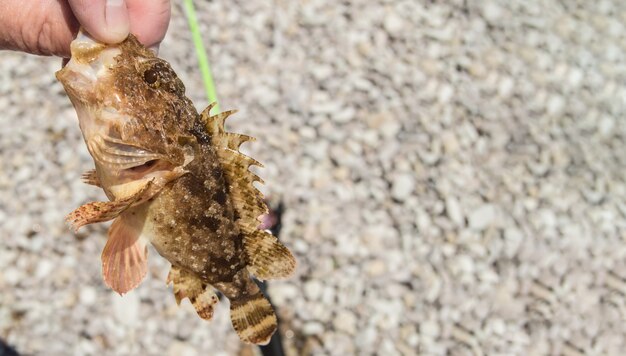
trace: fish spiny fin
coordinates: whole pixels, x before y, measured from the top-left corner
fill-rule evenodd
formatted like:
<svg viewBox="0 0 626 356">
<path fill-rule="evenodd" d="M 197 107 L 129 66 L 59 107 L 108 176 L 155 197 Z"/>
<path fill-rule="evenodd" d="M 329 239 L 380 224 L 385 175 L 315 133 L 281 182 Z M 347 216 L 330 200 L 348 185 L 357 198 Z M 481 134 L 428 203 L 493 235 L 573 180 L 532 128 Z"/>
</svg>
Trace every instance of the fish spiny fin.
<svg viewBox="0 0 626 356">
<path fill-rule="evenodd" d="M 246 234 L 244 238 L 244 247 L 248 261 L 248 268 L 250 272 L 258 278 L 263 280 L 289 277 L 295 271 L 296 261 L 294 257 L 288 249 L 282 244 L 278 240 L 274 235 L 262 230 L 256 230 L 255 232 Z"/>
<path fill-rule="evenodd" d="M 78 229 L 85 225 L 112 220 L 117 217 L 128 208 L 146 197 L 146 193 L 149 191 L 153 184 L 151 181 L 136 193 L 126 198 L 113 201 L 103 202 L 91 202 L 83 205 L 73 211 L 66 216 L 65 220 L 70 224 L 74 231 L 78 231 Z"/>
<path fill-rule="evenodd" d="M 236 111 L 228 111 L 213 115 L 209 113 L 214 104 L 212 104 L 202 112 L 202 118 L 211 137 L 212 142 L 223 168 L 230 197 L 233 202 L 238 218 L 237 223 L 245 233 L 251 233 L 257 230 L 260 223 L 258 219 L 261 215 L 266 214 L 268 210 L 261 193 L 253 184 L 256 181 L 263 183 L 262 179 L 248 170 L 251 165 L 262 166 L 258 161 L 239 152 L 238 148 L 243 142 L 255 140 L 249 136 L 225 132 L 224 123 L 227 117 L 231 115 Z"/>
<path fill-rule="evenodd" d="M 197 313 L 202 319 L 207 320 L 212 319 L 214 312 L 214 308 L 219 300 L 212 286 L 201 281 L 202 280 L 193 274 L 173 265 L 167 279 L 167 283 L 173 283 L 173 291 L 178 305 L 184 298 L 189 298 Z"/>
<path fill-rule="evenodd" d="M 84 183 L 95 186 L 100 187 L 101 187 L 101 185 L 95 169 L 91 169 L 93 170 L 89 170 L 82 174 L 81 178 Z"/>
<path fill-rule="evenodd" d="M 108 239 L 103 251 L 101 258 L 102 262 L 102 273 L 105 284 L 120 294 L 126 293 L 138 286 L 141 282 L 147 273 L 148 268 L 147 261 L 147 245 L 144 239 L 140 238 L 140 230 L 130 224 L 126 216 L 122 215 L 114 220 L 108 232 Z"/>
<path fill-rule="evenodd" d="M 247 233 L 251 233 L 257 230 L 260 224 L 259 217 L 268 212 L 267 206 L 263 200 L 263 194 L 252 184 L 256 181 L 263 182 L 257 175 L 249 171 L 248 167 L 256 162 L 252 159 L 240 153 L 226 148 L 218 151 L 218 155 L 222 163 L 230 197 L 236 211 L 238 218 L 237 223 L 242 230 Z"/>
<path fill-rule="evenodd" d="M 212 104 L 203 112 L 202 116 L 224 171 L 230 197 L 238 216 L 237 222 L 244 236 L 244 247 L 250 272 L 258 278 L 263 280 L 287 277 L 293 273 L 296 264 L 295 259 L 288 249 L 278 241 L 276 237 L 264 231 L 259 230 L 260 221 L 257 219 L 268 212 L 262 193 L 252 184 L 256 181 L 263 182 L 257 175 L 249 171 L 249 167 L 253 165 L 262 166 L 259 162 L 239 152 L 238 149 L 241 143 L 254 139 L 249 136 L 225 132 L 224 123 L 227 117 L 231 115 L 234 111 L 228 111 L 212 116 L 208 113 L 214 105 Z"/>
</svg>

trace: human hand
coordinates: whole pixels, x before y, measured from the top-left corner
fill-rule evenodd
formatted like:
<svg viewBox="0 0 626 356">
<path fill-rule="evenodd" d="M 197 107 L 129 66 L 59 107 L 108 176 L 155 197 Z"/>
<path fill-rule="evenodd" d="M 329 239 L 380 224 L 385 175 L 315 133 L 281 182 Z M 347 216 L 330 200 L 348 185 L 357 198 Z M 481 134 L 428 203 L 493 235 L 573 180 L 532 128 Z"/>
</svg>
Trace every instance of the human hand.
<svg viewBox="0 0 626 356">
<path fill-rule="evenodd" d="M 118 43 L 125 39 L 129 32 L 135 34 L 142 43 L 148 47 L 158 46 L 165 35 L 169 23 L 171 11 L 170 0 L 37 0 L 0 0 L 0 49 L 11 49 L 39 55 L 54 55 L 66 58 L 70 56 L 70 43 L 81 25 L 93 38 L 106 43 Z"/>
</svg>

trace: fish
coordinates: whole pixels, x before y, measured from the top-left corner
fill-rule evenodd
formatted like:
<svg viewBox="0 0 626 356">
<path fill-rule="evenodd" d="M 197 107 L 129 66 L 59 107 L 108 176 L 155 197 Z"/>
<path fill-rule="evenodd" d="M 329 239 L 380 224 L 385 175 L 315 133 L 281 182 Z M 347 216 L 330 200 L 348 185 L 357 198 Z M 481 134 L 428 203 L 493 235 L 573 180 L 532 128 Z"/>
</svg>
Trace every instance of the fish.
<svg viewBox="0 0 626 356">
<path fill-rule="evenodd" d="M 216 290 L 230 300 L 230 315 L 233 328 L 244 343 L 266 345 L 277 328 L 277 318 L 272 306 L 253 279 L 264 280 L 287 278 L 295 272 L 296 261 L 290 250 L 269 232 L 259 229 L 259 218 L 268 212 L 263 196 L 253 183 L 264 181 L 248 168 L 262 164 L 239 151 L 240 144 L 256 140 L 251 136 L 225 131 L 225 121 L 235 110 L 212 114 L 214 103 L 199 113 L 185 93 L 185 87 L 168 62 L 141 44 L 132 33 L 120 44 L 106 44 L 98 42 L 82 29 L 71 43 L 71 59 L 56 74 L 76 111 L 81 132 L 95 167 L 81 176 L 84 182 L 102 189 L 109 200 L 86 203 L 67 215 L 66 219 L 75 231 L 88 224 L 112 221 L 101 257 L 103 279 L 105 284 L 122 295 L 139 286 L 147 272 L 148 243 L 172 265 L 166 283 L 172 284 L 176 303 L 188 298 L 201 319 L 211 320 L 218 299 Z"/>
</svg>

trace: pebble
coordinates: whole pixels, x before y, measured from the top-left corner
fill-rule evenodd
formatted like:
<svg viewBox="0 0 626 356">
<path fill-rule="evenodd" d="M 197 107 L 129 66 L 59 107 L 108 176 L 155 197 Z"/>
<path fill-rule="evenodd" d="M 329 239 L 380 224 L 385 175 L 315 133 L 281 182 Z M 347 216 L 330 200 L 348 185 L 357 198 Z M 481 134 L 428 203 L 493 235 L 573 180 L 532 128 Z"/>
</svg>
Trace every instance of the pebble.
<svg viewBox="0 0 626 356">
<path fill-rule="evenodd" d="M 490 23 L 495 24 L 502 20 L 503 11 L 499 4 L 495 1 L 489 0 L 483 2 L 482 7 L 482 14 L 485 20 Z"/>
<path fill-rule="evenodd" d="M 598 127 L 598 132 L 601 136 L 606 137 L 611 137 L 614 132 L 615 125 L 615 121 L 612 117 L 608 116 L 604 116 L 600 121 Z"/>
<path fill-rule="evenodd" d="M 93 287 L 89 286 L 84 286 L 81 290 L 79 296 L 80 303 L 87 306 L 91 306 L 92 305 L 96 302 L 97 298 L 97 293 L 95 289 Z"/>
<path fill-rule="evenodd" d="M 408 173 L 400 173 L 393 177 L 391 194 L 393 198 L 399 201 L 404 201 L 410 197 L 413 192 L 415 188 L 415 178 L 412 174 Z"/>
<path fill-rule="evenodd" d="M 457 138 L 456 137 L 455 133 L 451 131 L 445 131 L 442 135 L 441 140 L 442 138 L 443 147 L 446 154 L 450 155 L 455 153 L 460 149 L 460 145 Z"/>
<path fill-rule="evenodd" d="M 7 267 L 3 272 L 3 277 L 5 282 L 10 285 L 15 285 L 20 282 L 22 278 L 22 274 L 19 269 L 12 267 Z"/>
<path fill-rule="evenodd" d="M 401 128 L 401 124 L 400 122 L 391 120 L 392 119 L 388 119 L 384 121 L 380 127 L 380 131 L 382 134 L 384 138 L 389 139 L 393 138 L 400 132 Z"/>
<path fill-rule="evenodd" d="M 421 334 L 429 336 L 435 338 L 439 337 L 440 333 L 440 329 L 439 325 L 436 321 L 430 320 L 429 320 L 422 322 L 420 325 L 420 330 Z"/>
<path fill-rule="evenodd" d="M 132 328 L 140 323 L 139 314 L 140 302 L 137 291 L 132 291 L 122 296 L 113 292 L 111 293 L 111 297 L 113 308 L 113 314 L 116 320 L 123 325 Z"/>
<path fill-rule="evenodd" d="M 447 214 L 454 223 L 458 226 L 463 226 L 465 222 L 464 215 L 460 205 L 458 201 L 455 197 L 451 196 L 446 199 L 446 210 Z"/>
<path fill-rule="evenodd" d="M 45 278 L 46 277 L 53 271 L 54 267 L 53 263 L 49 260 L 43 259 L 38 263 L 37 268 L 35 275 L 36 278 L 41 279 Z"/>
<path fill-rule="evenodd" d="M 168 350 L 168 355 L 171 356 L 194 356 L 198 355 L 198 354 L 194 348 L 186 343 L 178 341 L 174 341 L 176 342 L 172 343 Z"/>
<path fill-rule="evenodd" d="M 400 15 L 393 11 L 386 14 L 383 25 L 385 29 L 390 35 L 395 36 L 400 34 L 404 27 L 404 22 Z"/>
<path fill-rule="evenodd" d="M 512 78 L 508 77 L 505 77 L 501 79 L 501 80 L 498 87 L 498 92 L 499 96 L 503 98 L 507 98 L 510 97 L 513 92 L 514 86 L 514 82 Z"/>
<path fill-rule="evenodd" d="M 321 297 L 323 286 L 322 282 L 314 279 L 309 281 L 304 284 L 304 291 L 305 295 L 309 300 L 314 301 L 318 300 Z"/>
<path fill-rule="evenodd" d="M 485 229 L 493 224 L 496 216 L 496 210 L 494 206 L 490 204 L 486 204 L 478 207 L 469 213 L 468 219 L 470 228 L 476 230 L 483 230 Z"/>
<path fill-rule="evenodd" d="M 548 114 L 555 116 L 562 114 L 562 113 L 565 108 L 566 103 L 563 97 L 562 97 L 558 95 L 553 95 L 549 100 L 547 104 L 547 110 Z"/>
<path fill-rule="evenodd" d="M 504 231 L 505 247 L 505 253 L 508 258 L 511 258 L 516 255 L 523 241 L 523 233 L 518 229 L 513 227 L 509 227 Z"/>
<path fill-rule="evenodd" d="M 306 322 L 304 325 L 302 330 L 304 334 L 309 335 L 318 335 L 323 333 L 325 329 L 324 330 L 324 326 L 321 323 L 317 322 Z"/>
<path fill-rule="evenodd" d="M 355 334 L 356 330 L 357 320 L 355 315 L 351 312 L 344 310 L 338 313 L 333 320 L 333 325 L 336 330 L 345 332 L 351 335 Z"/>
<path fill-rule="evenodd" d="M 352 107 L 347 107 L 335 113 L 333 113 L 332 117 L 336 123 L 344 124 L 354 119 L 356 114 L 356 110 Z"/>
</svg>

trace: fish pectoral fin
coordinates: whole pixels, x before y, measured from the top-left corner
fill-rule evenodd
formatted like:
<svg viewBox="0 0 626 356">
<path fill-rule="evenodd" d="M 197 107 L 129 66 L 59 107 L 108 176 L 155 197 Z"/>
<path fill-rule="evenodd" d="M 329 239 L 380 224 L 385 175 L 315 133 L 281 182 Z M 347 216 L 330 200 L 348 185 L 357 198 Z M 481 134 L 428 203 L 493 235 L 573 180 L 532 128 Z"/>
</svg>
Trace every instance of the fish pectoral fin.
<svg viewBox="0 0 626 356">
<path fill-rule="evenodd" d="M 139 285 L 147 273 L 148 268 L 147 261 L 147 244 L 140 236 L 140 231 L 130 223 L 124 215 L 115 219 L 108 232 L 108 239 L 103 251 L 101 258 L 102 262 L 102 273 L 105 284 L 120 294 L 126 293 Z"/>
<path fill-rule="evenodd" d="M 153 186 L 153 182 L 148 182 L 143 188 L 136 193 L 128 197 L 114 201 L 104 202 L 91 202 L 83 205 L 73 211 L 66 216 L 65 220 L 70 224 L 74 231 L 78 231 L 82 226 L 90 224 L 112 220 L 117 217 L 133 204 L 145 199 L 149 193 L 150 188 Z"/>
<path fill-rule="evenodd" d="M 83 205 L 76 209 L 66 216 L 65 220 L 69 223 L 74 231 L 78 231 L 83 226 L 90 224 L 112 220 L 121 214 L 126 209 L 127 209 L 130 203 L 125 200 L 105 202 L 91 202 Z"/>
<path fill-rule="evenodd" d="M 191 273 L 173 265 L 167 279 L 167 283 L 173 283 L 173 291 L 178 305 L 184 298 L 188 298 L 194 307 L 197 313 L 202 319 L 207 320 L 212 319 L 215 305 L 219 300 L 212 286 L 203 282 L 200 278 Z"/>
<path fill-rule="evenodd" d="M 92 186 L 102 187 L 98 177 L 95 169 L 91 169 L 93 170 L 89 170 L 82 174 L 81 179 L 85 184 L 94 185 Z"/>
<path fill-rule="evenodd" d="M 278 240 L 274 235 L 262 230 L 257 230 L 250 233 L 245 233 L 244 242 L 244 249 L 246 253 L 248 266 L 248 270 L 259 279 L 263 280 L 289 277 L 295 270 L 296 264 L 296 260 L 289 250 L 282 244 Z"/>
</svg>

